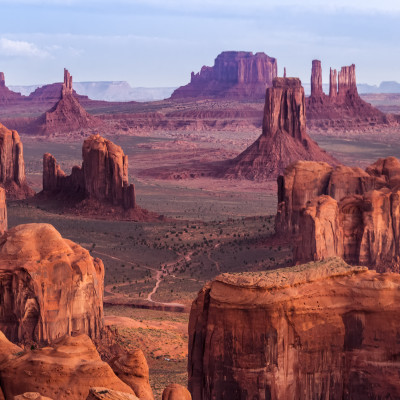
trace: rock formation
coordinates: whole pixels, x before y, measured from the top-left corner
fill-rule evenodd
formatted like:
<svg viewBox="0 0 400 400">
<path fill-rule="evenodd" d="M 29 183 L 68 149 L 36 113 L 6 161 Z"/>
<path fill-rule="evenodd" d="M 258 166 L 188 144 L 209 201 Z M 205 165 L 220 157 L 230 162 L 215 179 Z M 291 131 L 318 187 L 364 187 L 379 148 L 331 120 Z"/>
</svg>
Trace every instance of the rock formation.
<svg viewBox="0 0 400 400">
<path fill-rule="evenodd" d="M 135 188 L 133 184 L 129 184 L 128 175 L 128 158 L 120 147 L 99 135 L 93 135 L 84 141 L 82 149 L 82 167 L 74 166 L 71 175 L 67 176 L 61 169 L 56 160 L 51 154 L 46 153 L 43 158 L 43 193 L 47 195 L 65 195 L 79 199 L 77 200 L 91 199 L 114 206 L 119 206 L 126 210 L 132 210 L 136 208 L 135 193 Z"/>
<path fill-rule="evenodd" d="M 36 392 L 28 392 L 14 397 L 14 400 L 53 400 L 52 398 L 46 397 L 41 396 L 41 394 Z"/>
<path fill-rule="evenodd" d="M 0 187 L 0 236 L 6 231 L 8 226 L 7 213 L 6 198 L 5 191 L 4 189 Z"/>
<path fill-rule="evenodd" d="M 263 99 L 265 95 L 265 88 L 272 86 L 272 81 L 277 75 L 277 61 L 263 53 L 259 53 L 227 51 L 222 53 L 217 56 L 213 67 L 209 67 L 203 66 L 200 72 L 196 74 L 192 71 L 190 83 L 175 90 L 170 99 L 197 98 L 224 98 Z"/>
<path fill-rule="evenodd" d="M 109 364 L 117 376 L 124 382 L 131 387 L 137 396 L 142 400 L 155 400 L 149 382 L 149 368 L 145 356 L 141 350 L 135 350 L 137 351 L 130 352 L 121 356 L 118 356 L 109 361 Z"/>
<path fill-rule="evenodd" d="M 86 400 L 139 400 L 139 398 L 132 394 L 118 391 L 102 387 L 99 387 L 95 388 L 91 388 L 89 392 L 89 394 Z"/>
<path fill-rule="evenodd" d="M 162 400 L 192 400 L 191 394 L 190 393 L 186 388 L 178 384 L 169 384 L 164 390 L 162 396 Z"/>
<path fill-rule="evenodd" d="M 0 103 L 3 107 L 5 105 L 14 104 L 20 102 L 24 100 L 24 97 L 19 93 L 14 92 L 9 89 L 6 85 L 5 80 L 5 76 L 3 72 L 0 72 Z"/>
<path fill-rule="evenodd" d="M 222 175 L 226 177 L 244 178 L 260 180 L 274 178 L 284 171 L 285 167 L 298 160 L 306 160 L 325 161 L 333 165 L 337 164 L 336 160 L 317 145 L 306 133 L 305 99 L 304 90 L 299 79 L 295 78 L 274 78 L 273 87 L 267 89 L 265 104 L 262 134 L 253 144 L 237 157 L 229 162 L 227 168 Z"/>
<path fill-rule="evenodd" d="M 312 60 L 311 87 L 311 95 L 306 99 L 307 121 L 309 127 L 325 129 L 334 128 L 351 128 L 353 129 L 367 126 L 370 127 L 376 124 L 386 124 L 395 123 L 394 119 L 389 117 L 360 98 L 358 94 L 356 83 L 355 65 L 342 67 L 338 74 L 336 70 L 330 70 L 329 97 L 324 93 L 322 87 L 322 73 L 321 62 L 318 60 Z"/>
<path fill-rule="evenodd" d="M 260 273 L 223 274 L 204 287 L 192 305 L 189 326 L 189 389 L 194 400 L 209 399 L 338 399 L 371 399 L 400 398 L 400 388 L 398 378 L 400 344 L 397 333 L 400 328 L 400 275 L 394 273 L 380 274 L 363 267 L 350 267 L 339 259 Z"/>
<path fill-rule="evenodd" d="M 359 168 L 340 166 L 335 169 L 324 163 L 298 162 L 287 168 L 284 175 L 278 179 L 278 211 L 276 219 L 276 232 L 287 237 L 293 237 L 294 249 L 294 257 L 296 261 L 322 260 L 328 257 L 337 256 L 352 264 L 361 264 L 384 270 L 398 270 L 400 265 L 400 232 L 399 228 L 400 218 L 400 161 L 392 156 L 386 159 L 380 159 L 364 171 Z"/>
<path fill-rule="evenodd" d="M 23 154 L 23 145 L 17 132 L 9 130 L 0 123 L 0 185 L 6 189 L 7 197 L 11 199 L 22 199 L 33 195 L 34 193 L 28 186 L 26 182 L 24 161 Z"/>
<path fill-rule="evenodd" d="M 76 96 L 74 95 L 72 85 L 72 77 L 66 69 L 64 69 L 64 82 L 61 91 L 61 97 L 54 107 L 53 107 L 38 119 L 36 123 L 40 132 L 48 134 L 63 133 L 84 129 L 97 127 L 101 125 L 101 120 L 88 114 L 80 104 Z"/>
<path fill-rule="evenodd" d="M 103 325 L 103 302 L 104 268 L 101 260 L 90 256 L 88 251 L 70 240 L 62 238 L 53 226 L 46 224 L 28 224 L 15 227 L 7 231 L 0 239 L 0 310 L 0 330 L 4 332 L 8 339 L 17 342 L 51 342 L 66 334 L 85 333 L 94 338 L 98 338 Z"/>
<path fill-rule="evenodd" d="M 0 337 L 0 347 L 6 347 L 2 342 L 7 341 L 9 349 L 6 360 L 0 363 L 0 384 L 6 399 L 12 399 L 17 395 L 27 392 L 37 392 L 44 396 L 59 400 L 87 400 L 90 388 L 100 386 L 134 395 L 132 389 L 115 376 L 110 366 L 101 359 L 89 337 L 85 335 L 79 335 L 75 337 L 67 336 L 56 341 L 52 346 L 30 351 L 23 351 L 17 347 L 15 351 L 4 337 Z"/>
</svg>

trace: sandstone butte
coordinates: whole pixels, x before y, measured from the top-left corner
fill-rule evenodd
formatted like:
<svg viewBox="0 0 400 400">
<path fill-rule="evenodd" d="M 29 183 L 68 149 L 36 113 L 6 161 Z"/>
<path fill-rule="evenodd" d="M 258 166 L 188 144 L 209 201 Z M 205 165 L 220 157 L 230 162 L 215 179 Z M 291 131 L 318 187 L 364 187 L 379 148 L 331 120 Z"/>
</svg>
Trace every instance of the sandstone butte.
<svg viewBox="0 0 400 400">
<path fill-rule="evenodd" d="M 285 174 L 278 179 L 278 210 L 276 220 L 276 230 L 278 234 L 293 238 L 295 261 L 319 260 L 334 256 L 342 257 L 348 263 L 365 265 L 382 270 L 399 270 L 400 262 L 400 161 L 393 157 L 380 159 L 365 170 L 354 167 L 339 166 L 334 168 L 325 163 L 305 162 L 297 162 L 286 169 Z"/>
<path fill-rule="evenodd" d="M 13 199 L 23 199 L 30 196 L 33 196 L 34 192 L 28 186 L 26 182 L 24 161 L 23 154 L 23 146 L 17 131 L 12 131 L 6 128 L 4 125 L 0 124 L 0 186 L 5 188 L 8 198 Z"/>
<path fill-rule="evenodd" d="M 3 72 L 0 72 L 0 104 L 3 105 L 11 104 L 19 102 L 23 99 L 23 96 L 19 93 L 14 92 L 9 89 L 6 85 L 5 80 L 5 76 Z"/>
<path fill-rule="evenodd" d="M 171 96 L 171 99 L 200 98 L 261 99 L 265 97 L 265 88 L 271 86 L 273 80 L 277 75 L 277 60 L 262 53 L 227 51 L 218 55 L 216 59 L 213 67 L 203 66 L 200 72 L 196 74 L 192 71 L 190 83 L 175 90 Z"/>
<path fill-rule="evenodd" d="M 43 157 L 43 190 L 40 196 L 51 198 L 67 199 L 75 203 L 77 212 L 94 216 L 129 219 L 136 220 L 158 219 L 157 215 L 141 208 L 136 204 L 135 195 L 135 185 L 129 184 L 128 173 L 128 156 L 124 154 L 123 149 L 109 140 L 97 135 L 92 135 L 83 142 L 82 153 L 83 162 L 81 167 L 73 166 L 71 175 L 67 176 L 60 167 L 54 157 L 47 152 Z"/>
<path fill-rule="evenodd" d="M 189 386 L 193 400 L 210 399 L 294 399 L 369 399 L 400 398 L 400 388 L 398 381 L 400 343 L 397 336 L 400 326 L 400 275 L 395 273 L 381 274 L 363 267 L 352 267 L 338 258 L 294 267 L 260 273 L 223 274 L 204 287 L 192 305 L 189 326 L 189 358 L 188 362 Z"/>
<path fill-rule="evenodd" d="M 267 89 L 265 102 L 262 134 L 252 145 L 234 159 L 229 161 L 221 174 L 226 178 L 242 178 L 260 180 L 275 178 L 284 171 L 285 167 L 298 160 L 324 161 L 334 165 L 338 164 L 337 160 L 323 150 L 307 135 L 306 128 L 305 95 L 300 79 L 294 78 L 274 78 L 272 87 Z"/>
<path fill-rule="evenodd" d="M 90 128 L 98 127 L 102 124 L 101 120 L 89 114 L 80 104 L 78 98 L 74 94 L 72 83 L 72 77 L 68 71 L 69 70 L 64 69 L 64 82 L 61 91 L 61 97 L 57 103 L 51 109 L 41 116 L 38 119 L 34 124 L 36 127 L 37 132 L 49 134 L 65 133 Z"/>
<path fill-rule="evenodd" d="M 311 87 L 311 95 L 306 99 L 307 119 L 308 126 L 312 128 L 323 128 L 321 129 L 334 128 L 355 128 L 358 126 L 362 127 L 367 125 L 372 126 L 379 124 L 387 124 L 396 123 L 395 118 L 380 111 L 360 98 L 357 91 L 356 80 L 355 65 L 347 66 L 342 67 L 340 71 L 330 69 L 329 95 L 324 94 L 322 86 L 322 72 L 321 61 L 317 60 L 312 60 Z"/>
<path fill-rule="evenodd" d="M 48 224 L 27 224 L 17 226 L 5 232 L 0 238 L 0 285 L 2 289 L 2 300 L 0 304 L 0 329 L 12 342 L 32 342 L 47 343 L 67 334 L 85 333 L 94 339 L 99 337 L 103 324 L 103 302 L 104 268 L 101 260 L 90 256 L 88 251 L 70 240 L 64 239 L 54 227 Z"/>
<path fill-rule="evenodd" d="M 34 350 L 24 350 L 10 343 L 0 331 L 0 385 L 6 399 L 12 399 L 17 395 L 27 392 L 36 392 L 56 400 L 87 400 L 90 388 L 100 386 L 134 395 L 133 390 L 116 376 L 109 365 L 102 361 L 93 343 L 87 335 L 79 335 L 75 337 L 67 336 L 57 340 L 50 346 Z"/>
</svg>

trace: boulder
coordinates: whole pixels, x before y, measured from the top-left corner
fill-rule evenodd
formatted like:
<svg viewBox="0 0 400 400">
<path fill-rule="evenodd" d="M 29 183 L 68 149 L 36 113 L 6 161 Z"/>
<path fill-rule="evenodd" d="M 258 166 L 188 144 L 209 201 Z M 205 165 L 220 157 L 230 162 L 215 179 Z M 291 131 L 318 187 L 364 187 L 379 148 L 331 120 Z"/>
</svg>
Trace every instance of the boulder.
<svg viewBox="0 0 400 400">
<path fill-rule="evenodd" d="M 137 396 L 142 400 L 155 400 L 149 382 L 149 368 L 145 356 L 141 350 L 136 350 L 120 356 L 115 357 L 109 361 L 109 364 L 117 376 L 124 382 L 131 387 Z"/>
<path fill-rule="evenodd" d="M 162 396 L 162 400 L 192 400 L 191 394 L 190 393 L 186 388 L 181 385 L 173 383 L 173 384 L 168 385 L 164 390 Z"/>
<path fill-rule="evenodd" d="M 89 389 L 93 387 L 104 386 L 111 389 L 134 395 L 132 389 L 115 376 L 110 366 L 102 361 L 94 345 L 87 335 L 79 335 L 75 337 L 66 336 L 54 342 L 51 347 L 45 347 L 35 350 L 25 351 L 14 356 L 7 361 L 0 364 L 0 381 L 5 397 L 11 399 L 18 395 L 28 392 L 37 392 L 44 396 L 59 400 L 86 400 L 89 394 Z"/>
<path fill-rule="evenodd" d="M 90 256 L 88 251 L 70 240 L 62 238 L 60 234 L 51 224 L 27 224 L 17 226 L 7 231 L 0 239 L 0 284 L 2 300 L 0 304 L 0 328 L 10 340 L 17 342 L 51 342 L 65 334 L 86 333 L 92 338 L 99 338 L 103 324 L 103 303 L 104 267 L 101 260 Z"/>
<path fill-rule="evenodd" d="M 223 274 L 205 286 L 192 305 L 189 326 L 189 358 L 188 363 L 189 387 L 193 400 L 208 399 L 339 399 L 369 399 L 400 398 L 398 375 L 400 345 L 397 332 L 400 328 L 400 275 L 393 273 L 380 274 L 363 267 L 351 267 L 338 258 L 284 269 L 259 273 Z"/>
<path fill-rule="evenodd" d="M 86 400 L 139 400 L 139 398 L 132 394 L 118 391 L 102 387 L 98 387 L 94 388 L 90 388 L 89 394 Z"/>
</svg>

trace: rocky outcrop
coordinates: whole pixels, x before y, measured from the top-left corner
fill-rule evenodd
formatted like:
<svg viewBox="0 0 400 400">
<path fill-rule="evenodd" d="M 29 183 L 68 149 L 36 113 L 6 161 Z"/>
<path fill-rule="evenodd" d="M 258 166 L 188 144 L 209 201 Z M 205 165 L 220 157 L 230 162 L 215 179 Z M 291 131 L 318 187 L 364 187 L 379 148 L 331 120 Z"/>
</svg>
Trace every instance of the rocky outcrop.
<svg viewBox="0 0 400 400">
<path fill-rule="evenodd" d="M 6 189 L 7 197 L 11 199 L 22 199 L 33 195 L 34 193 L 28 186 L 26 182 L 24 161 L 23 154 L 23 146 L 18 132 L 9 130 L 0 123 L 0 185 Z"/>
<path fill-rule="evenodd" d="M 47 134 L 52 134 L 63 133 L 85 129 L 98 127 L 102 124 L 101 120 L 89 114 L 85 110 L 80 104 L 76 96 L 74 95 L 72 85 L 72 77 L 66 69 L 64 69 L 64 82 L 61 91 L 61 97 L 54 107 L 53 107 L 43 115 L 36 121 L 38 131 Z"/>
<path fill-rule="evenodd" d="M 61 195 L 78 198 L 78 200 L 91 199 L 114 206 L 120 206 L 125 210 L 136 209 L 135 189 L 133 184 L 129 184 L 128 175 L 128 156 L 124 154 L 122 148 L 99 135 L 93 135 L 84 141 L 82 149 L 82 155 L 83 161 L 81 167 L 74 166 L 71 175 L 67 176 L 57 163 L 55 158 L 51 154 L 46 153 L 43 158 L 43 193 L 49 196 Z"/>
<path fill-rule="evenodd" d="M 8 339 L 17 342 L 51 342 L 66 334 L 85 333 L 94 338 L 99 338 L 103 324 L 103 302 L 104 268 L 101 260 L 90 256 L 88 251 L 70 240 L 62 238 L 55 228 L 48 224 L 28 224 L 15 227 L 7 231 L 0 239 L 0 315 L 0 330 L 4 332 Z"/>
<path fill-rule="evenodd" d="M 164 390 L 162 396 L 162 400 L 192 400 L 191 394 L 190 393 L 186 388 L 178 384 L 169 384 Z"/>
<path fill-rule="evenodd" d="M 41 394 L 36 392 L 28 392 L 14 397 L 14 400 L 53 400 L 52 398 L 46 397 L 41 396 Z"/>
<path fill-rule="evenodd" d="M 400 265 L 400 231 L 398 227 L 400 222 L 400 161 L 393 157 L 378 160 L 364 171 L 359 168 L 340 166 L 335 169 L 324 163 L 298 162 L 287 168 L 284 175 L 278 179 L 278 210 L 276 220 L 276 231 L 284 236 L 293 238 L 295 261 L 321 260 L 333 256 L 339 256 L 349 263 L 366 265 L 380 269 L 398 270 Z"/>
<path fill-rule="evenodd" d="M 0 72 L 0 104 L 4 106 L 6 105 L 15 104 L 20 102 L 24 100 L 24 96 L 23 96 L 19 93 L 14 92 L 9 89 L 6 85 L 4 72 Z"/>
<path fill-rule="evenodd" d="M 91 388 L 89 392 L 89 394 L 86 400 L 139 400 L 139 398 L 132 394 L 124 392 L 117 391 L 102 387 L 98 387 L 96 388 Z"/>
<path fill-rule="evenodd" d="M 59 400 L 87 400 L 90 388 L 100 386 L 134 395 L 132 389 L 115 376 L 110 366 L 101 359 L 89 337 L 85 335 L 80 335 L 75 337 L 67 336 L 56 341 L 53 345 L 30 351 L 22 351 L 16 352 L 12 348 L 8 351 L 7 360 L 0 364 L 0 384 L 6 399 L 12 399 L 17 395 L 27 392 L 37 392 L 44 396 Z M 0 347 L 5 347 L 3 343 L 7 340 L 0 336 Z M 8 347 L 12 346 L 8 341 Z"/>
<path fill-rule="evenodd" d="M 0 237 L 7 229 L 8 225 L 7 212 L 6 199 L 5 190 L 4 189 L 0 187 Z"/>
<path fill-rule="evenodd" d="M 259 53 L 227 51 L 222 53 L 217 56 L 213 67 L 209 67 L 203 66 L 200 72 L 196 74 L 192 72 L 191 77 L 191 81 L 188 85 L 180 87 L 173 92 L 171 99 L 196 98 L 242 98 L 263 99 L 265 95 L 265 88 L 272 86 L 273 79 L 277 76 L 277 61 L 263 53 Z"/>
<path fill-rule="evenodd" d="M 397 333 L 400 327 L 400 275 L 392 273 L 380 274 L 362 267 L 350 267 L 338 259 L 331 259 L 323 263 L 316 263 L 261 273 L 223 274 L 204 287 L 192 305 L 189 326 L 189 358 L 188 362 L 189 386 L 193 400 L 208 399 L 339 399 L 370 399 L 399 398 L 398 371 L 400 346 Z"/>
<path fill-rule="evenodd" d="M 149 368 L 145 356 L 141 350 L 135 350 L 137 351 L 129 352 L 121 356 L 118 356 L 109 361 L 109 364 L 117 376 L 124 382 L 131 387 L 137 396 L 142 400 L 155 400 L 149 382 Z"/>
<path fill-rule="evenodd" d="M 322 87 L 322 73 L 321 62 L 318 60 L 312 60 L 311 88 L 311 95 L 306 99 L 307 119 L 307 123 L 310 128 L 315 128 L 325 130 L 335 128 L 355 129 L 364 127 L 372 127 L 377 124 L 396 124 L 395 118 L 389 117 L 360 98 L 358 94 L 356 83 L 355 65 L 347 66 L 342 67 L 338 74 L 336 70 L 330 69 L 329 96 L 324 93 Z"/>
<path fill-rule="evenodd" d="M 227 167 L 223 174 L 226 177 L 243 178 L 259 180 L 275 178 L 284 171 L 285 167 L 298 160 L 307 160 L 324 161 L 333 165 L 338 164 L 336 160 L 317 145 L 306 133 L 305 97 L 303 88 L 299 79 L 295 78 L 274 78 L 273 87 L 267 89 L 265 104 L 262 134 L 253 144 L 237 157 L 229 162 Z"/>
</svg>

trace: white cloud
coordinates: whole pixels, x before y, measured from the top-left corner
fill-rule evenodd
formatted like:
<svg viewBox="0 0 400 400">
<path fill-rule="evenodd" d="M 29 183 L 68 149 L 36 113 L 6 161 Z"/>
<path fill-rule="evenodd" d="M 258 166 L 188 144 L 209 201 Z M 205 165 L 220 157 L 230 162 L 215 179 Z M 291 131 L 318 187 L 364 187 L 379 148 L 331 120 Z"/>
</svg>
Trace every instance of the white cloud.
<svg viewBox="0 0 400 400">
<path fill-rule="evenodd" d="M 35 44 L 25 41 L 16 40 L 12 40 L 2 37 L 4 38 L 0 38 L 0 55 L 11 56 L 34 57 L 40 57 L 42 58 L 48 56 L 49 54 L 47 51 L 39 49 Z"/>
</svg>

